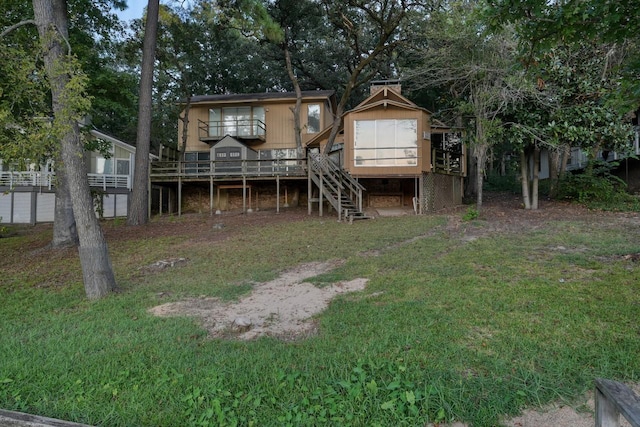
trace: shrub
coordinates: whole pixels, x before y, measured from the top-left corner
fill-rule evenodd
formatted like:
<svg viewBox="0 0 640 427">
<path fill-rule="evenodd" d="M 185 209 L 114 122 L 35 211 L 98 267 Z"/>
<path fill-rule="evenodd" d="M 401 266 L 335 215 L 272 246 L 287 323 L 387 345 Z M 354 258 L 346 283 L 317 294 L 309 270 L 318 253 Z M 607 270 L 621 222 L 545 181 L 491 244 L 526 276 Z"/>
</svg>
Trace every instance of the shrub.
<svg viewBox="0 0 640 427">
<path fill-rule="evenodd" d="M 559 189 L 558 198 L 561 198 L 578 202 L 592 209 L 596 209 L 618 211 L 636 211 L 640 210 L 640 200 L 626 192 L 626 183 L 621 179 L 610 172 L 618 165 L 613 162 L 610 163 L 599 161 L 593 164 L 593 168 L 591 173 L 586 173 L 568 174 L 562 182 Z"/>
</svg>

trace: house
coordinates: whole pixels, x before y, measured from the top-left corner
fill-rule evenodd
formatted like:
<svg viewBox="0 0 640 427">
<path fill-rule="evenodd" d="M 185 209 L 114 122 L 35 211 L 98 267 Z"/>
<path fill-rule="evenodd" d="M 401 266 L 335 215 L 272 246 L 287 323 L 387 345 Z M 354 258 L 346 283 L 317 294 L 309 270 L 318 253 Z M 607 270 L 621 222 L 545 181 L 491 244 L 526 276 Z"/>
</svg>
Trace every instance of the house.
<svg viewBox="0 0 640 427">
<path fill-rule="evenodd" d="M 344 115 L 341 139 L 343 150 L 341 167 L 365 189 L 363 206 L 371 208 L 411 207 L 418 213 L 432 211 L 462 203 L 463 179 L 466 174 L 466 153 L 460 130 L 450 128 L 433 118 L 429 111 L 416 105 L 402 95 L 400 83 L 396 81 L 381 81 L 372 83 L 369 97 Z M 327 141 L 328 131 L 309 142 L 308 146 L 316 146 L 323 150 Z"/>
<path fill-rule="evenodd" d="M 169 188 L 170 204 L 180 213 L 183 207 L 191 210 L 217 212 L 240 207 L 245 211 L 299 204 L 305 199 L 310 213 L 315 209 L 322 215 L 324 207 L 329 206 L 336 210 L 339 219 L 364 217 L 367 209 L 394 207 L 411 209 L 419 213 L 462 203 L 462 180 L 465 175 L 465 151 L 460 132 L 433 119 L 430 112 L 417 106 L 402 95 L 399 82 L 384 82 L 372 84 L 371 95 L 356 107 L 343 115 L 341 128 L 329 156 L 323 155 L 335 116 L 335 97 L 333 91 L 308 91 L 302 93 L 300 117 L 300 147 L 296 141 L 293 110 L 296 102 L 296 94 L 287 92 L 254 94 L 198 96 L 191 99 L 183 159 L 172 162 L 152 162 L 151 177 L 153 185 L 162 190 Z M 182 135 L 183 128 L 180 124 L 178 136 Z"/>
<path fill-rule="evenodd" d="M 53 161 L 49 160 L 45 165 L 32 164 L 18 170 L 13 165 L 0 163 L 0 223 L 34 224 L 41 222 L 50 222 L 54 220 L 55 193 L 55 174 Z M 99 140 L 106 145 L 108 153 L 93 152 L 87 153 L 87 161 L 89 165 L 88 179 L 96 202 L 97 213 L 106 218 L 126 216 L 133 179 L 135 147 L 97 130 L 91 129 L 88 133 L 88 138 Z M 156 155 L 150 158 L 157 159 Z"/>
<path fill-rule="evenodd" d="M 151 162 L 152 197 L 160 213 L 168 211 L 181 213 L 183 208 L 196 211 L 215 210 L 219 211 L 237 208 L 241 208 L 245 211 L 267 207 L 279 208 L 289 204 L 297 204 L 306 187 L 306 143 L 333 121 L 335 109 L 335 96 L 333 91 L 302 91 L 300 118 L 300 147 L 296 141 L 293 110 L 296 104 L 296 94 L 288 92 L 271 92 L 247 94 L 193 96 L 190 100 L 186 144 L 179 149 L 185 153 L 181 160 Z M 182 140 L 184 126 L 181 120 L 178 127 L 178 141 Z"/>
</svg>

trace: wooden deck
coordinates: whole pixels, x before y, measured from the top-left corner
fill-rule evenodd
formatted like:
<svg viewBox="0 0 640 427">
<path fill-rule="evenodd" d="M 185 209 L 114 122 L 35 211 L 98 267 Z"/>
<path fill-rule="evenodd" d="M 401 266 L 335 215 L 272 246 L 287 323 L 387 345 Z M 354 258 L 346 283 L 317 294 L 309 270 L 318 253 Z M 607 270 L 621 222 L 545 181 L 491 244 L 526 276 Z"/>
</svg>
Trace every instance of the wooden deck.
<svg viewBox="0 0 640 427">
<path fill-rule="evenodd" d="M 299 159 L 283 158 L 281 159 L 239 160 L 189 161 L 155 161 L 151 163 L 150 172 L 151 183 L 187 181 L 228 181 L 251 180 L 299 179 L 307 177 L 307 158 Z"/>
</svg>

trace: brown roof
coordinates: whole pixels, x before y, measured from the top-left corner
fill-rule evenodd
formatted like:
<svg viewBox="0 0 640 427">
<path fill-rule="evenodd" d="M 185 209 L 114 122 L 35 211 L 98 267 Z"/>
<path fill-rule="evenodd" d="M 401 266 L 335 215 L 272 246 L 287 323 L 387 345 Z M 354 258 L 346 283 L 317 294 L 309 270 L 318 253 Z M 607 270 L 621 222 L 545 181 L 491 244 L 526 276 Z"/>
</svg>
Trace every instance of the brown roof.
<svg viewBox="0 0 640 427">
<path fill-rule="evenodd" d="M 295 92 L 265 92 L 261 93 L 237 94 L 209 95 L 198 95 L 191 97 L 191 103 L 206 103 L 229 102 L 242 102 L 261 101 L 287 99 L 295 99 L 296 95 Z M 318 90 L 316 91 L 302 91 L 302 99 L 317 98 L 331 98 L 336 93 L 332 90 Z M 187 101 L 182 99 L 181 103 L 185 103 Z"/>
</svg>

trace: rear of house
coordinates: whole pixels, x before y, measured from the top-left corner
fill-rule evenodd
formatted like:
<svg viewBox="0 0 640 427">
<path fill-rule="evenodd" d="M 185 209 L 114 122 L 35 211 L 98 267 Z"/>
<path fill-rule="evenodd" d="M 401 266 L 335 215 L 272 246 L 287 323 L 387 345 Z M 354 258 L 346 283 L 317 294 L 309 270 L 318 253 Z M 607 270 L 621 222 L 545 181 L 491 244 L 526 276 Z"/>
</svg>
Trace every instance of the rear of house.
<svg viewBox="0 0 640 427">
<path fill-rule="evenodd" d="M 466 174 L 465 151 L 460 131 L 446 126 L 433 118 L 429 111 L 419 107 L 402 95 L 399 81 L 385 81 L 372 84 L 370 96 L 344 116 L 340 147 L 342 148 L 341 165 L 347 173 L 358 181 L 365 189 L 363 205 L 371 209 L 394 208 L 410 208 L 419 213 L 462 204 L 463 179 Z M 321 137 L 311 141 L 311 145 L 323 148 L 327 141 Z"/>
<path fill-rule="evenodd" d="M 279 210 L 281 206 L 307 204 L 309 213 L 329 208 L 336 209 L 339 218 L 366 217 L 364 210 L 397 207 L 420 213 L 462 203 L 462 180 L 465 174 L 465 150 L 460 133 L 431 118 L 430 112 L 417 106 L 402 95 L 398 82 L 373 85 L 370 97 L 342 117 L 342 126 L 329 156 L 322 155 L 335 118 L 335 97 L 333 91 L 312 91 L 302 92 L 298 130 L 294 118 L 296 94 L 287 92 L 231 95 L 194 96 L 184 105 L 178 132 L 183 158 L 170 162 L 154 162 L 150 171 L 156 197 L 161 199 L 159 213 L 168 206 L 171 211 L 217 212 L 241 208 L 245 212 L 263 208 Z"/>
</svg>

